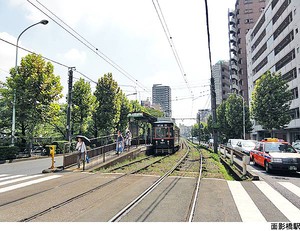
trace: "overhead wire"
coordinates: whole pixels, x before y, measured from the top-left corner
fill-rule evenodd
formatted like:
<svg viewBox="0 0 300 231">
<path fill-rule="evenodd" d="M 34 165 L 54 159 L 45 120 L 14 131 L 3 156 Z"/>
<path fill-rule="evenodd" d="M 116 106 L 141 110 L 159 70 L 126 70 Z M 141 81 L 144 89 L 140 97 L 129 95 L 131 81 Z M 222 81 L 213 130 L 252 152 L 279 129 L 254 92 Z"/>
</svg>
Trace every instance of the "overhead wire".
<svg viewBox="0 0 300 231">
<path fill-rule="evenodd" d="M 59 26 L 77 40 L 102 59 L 106 62 L 113 67 L 128 79 L 133 82 L 143 90 L 148 93 L 151 91 L 148 89 L 130 74 L 120 66 L 102 52 L 95 46 L 82 36 L 80 34 L 67 24 L 60 18 L 44 5 L 37 0 L 36 0 L 38 4 L 39 4 L 46 10 L 56 18 L 58 20 L 56 20 L 43 10 L 35 4 L 29 0 L 27 0 L 27 1 L 42 13 L 48 17 Z M 72 31 L 70 31 L 65 27 L 60 23 L 62 23 L 67 27 Z M 60 22 L 57 21 L 59 20 Z M 80 38 L 77 37 L 79 36 Z"/>
<path fill-rule="evenodd" d="M 167 24 L 162 10 L 158 1 L 159 0 L 156 0 L 157 6 L 156 5 L 154 1 L 155 0 L 152 0 L 152 2 L 158 17 L 160 22 L 162 26 L 167 39 L 172 51 L 176 61 L 186 85 L 192 96 L 193 98 L 193 92 L 187 80 L 185 70 L 184 72 L 183 66 L 181 61 L 174 43 L 173 38 L 171 35 Z"/>
</svg>

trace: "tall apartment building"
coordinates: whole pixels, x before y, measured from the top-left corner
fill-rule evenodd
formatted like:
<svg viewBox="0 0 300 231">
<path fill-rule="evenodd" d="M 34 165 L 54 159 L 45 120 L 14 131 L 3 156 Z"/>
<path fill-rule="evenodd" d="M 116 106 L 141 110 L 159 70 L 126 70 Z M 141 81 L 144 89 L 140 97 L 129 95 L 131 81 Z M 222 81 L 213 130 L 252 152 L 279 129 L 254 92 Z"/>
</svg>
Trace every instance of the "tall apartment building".
<svg viewBox="0 0 300 231">
<path fill-rule="evenodd" d="M 246 35 L 250 29 L 252 29 L 255 24 L 263 11 L 268 1 L 269 0 L 237 0 L 235 4 L 235 10 L 229 10 L 228 13 L 229 45 L 230 63 L 231 87 L 231 91 L 244 97 L 245 101 L 248 102 L 249 98 L 248 90 L 247 71 L 246 41 Z"/>
<path fill-rule="evenodd" d="M 293 120 L 288 125 L 284 130 L 276 131 L 276 135 L 278 138 L 282 138 L 290 142 L 300 139 L 300 114 L 299 110 L 300 102 L 299 94 L 300 82 L 300 2 L 299 0 L 271 0 L 267 5 L 263 13 L 254 27 L 247 35 L 248 70 L 248 76 L 249 94 L 252 94 L 256 82 L 266 71 L 270 70 L 272 72 L 281 73 L 282 77 L 283 78 L 288 81 L 289 87 L 293 94 L 293 99 L 291 104 L 290 111 Z M 266 133 L 259 124 L 255 124 L 252 136 L 255 139 L 261 139 Z"/>
<path fill-rule="evenodd" d="M 164 114 L 165 117 L 172 117 L 171 97 L 171 89 L 169 86 L 165 86 L 160 84 L 154 84 L 152 88 L 152 103 L 158 105 L 160 105 Z"/>
<path fill-rule="evenodd" d="M 215 84 L 216 100 L 216 102 L 217 106 L 221 104 L 223 100 L 226 100 L 228 96 L 229 95 L 227 94 L 231 92 L 230 83 L 229 64 L 229 62 L 227 61 L 218 61 L 212 68 L 213 76 Z"/>
</svg>

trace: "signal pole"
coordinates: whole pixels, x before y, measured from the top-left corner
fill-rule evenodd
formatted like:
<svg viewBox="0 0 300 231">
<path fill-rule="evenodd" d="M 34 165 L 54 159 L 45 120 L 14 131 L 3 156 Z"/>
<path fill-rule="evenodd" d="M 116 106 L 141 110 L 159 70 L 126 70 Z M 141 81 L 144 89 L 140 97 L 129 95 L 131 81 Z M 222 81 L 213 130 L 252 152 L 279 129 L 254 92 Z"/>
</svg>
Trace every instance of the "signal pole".
<svg viewBox="0 0 300 231">
<path fill-rule="evenodd" d="M 68 99 L 67 117 L 66 137 L 66 138 L 70 144 L 71 142 L 71 112 L 72 100 L 72 96 L 73 78 L 73 70 L 75 70 L 75 67 L 69 67 L 68 74 L 69 78 L 68 85 L 68 96 L 67 101 Z"/>
</svg>

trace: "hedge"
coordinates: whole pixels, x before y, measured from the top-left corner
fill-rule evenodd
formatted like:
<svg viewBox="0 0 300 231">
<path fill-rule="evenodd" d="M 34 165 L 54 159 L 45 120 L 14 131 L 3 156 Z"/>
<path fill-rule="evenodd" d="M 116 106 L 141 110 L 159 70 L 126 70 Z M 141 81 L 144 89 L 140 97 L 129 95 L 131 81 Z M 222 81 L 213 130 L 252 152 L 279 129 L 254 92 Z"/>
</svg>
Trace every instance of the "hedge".
<svg viewBox="0 0 300 231">
<path fill-rule="evenodd" d="M 0 160 L 6 160 L 15 159 L 19 151 L 19 148 L 15 146 L 1 146 L 0 149 Z"/>
</svg>

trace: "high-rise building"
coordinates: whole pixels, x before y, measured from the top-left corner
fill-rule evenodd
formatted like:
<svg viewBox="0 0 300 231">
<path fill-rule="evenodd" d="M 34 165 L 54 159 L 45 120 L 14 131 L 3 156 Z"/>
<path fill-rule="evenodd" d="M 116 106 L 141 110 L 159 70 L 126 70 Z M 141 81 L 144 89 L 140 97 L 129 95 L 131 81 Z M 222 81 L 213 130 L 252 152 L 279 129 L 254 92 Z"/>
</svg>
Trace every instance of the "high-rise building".
<svg viewBox="0 0 300 231">
<path fill-rule="evenodd" d="M 247 67 L 246 44 L 246 35 L 250 29 L 252 29 L 255 24 L 263 11 L 265 7 L 268 0 L 237 0 L 235 4 L 235 10 L 228 10 L 228 17 L 229 41 L 229 45 L 230 63 L 229 61 L 231 80 L 231 91 L 244 97 L 245 101 L 248 102 L 249 95 L 248 94 Z"/>
<path fill-rule="evenodd" d="M 171 97 L 171 89 L 169 86 L 165 86 L 161 84 L 154 84 L 152 88 L 152 102 L 154 105 L 157 104 L 161 106 L 163 112 L 165 117 L 172 117 Z"/>
<path fill-rule="evenodd" d="M 230 84 L 229 65 L 228 61 L 218 61 L 212 68 L 213 76 L 215 84 L 216 100 L 216 104 L 217 106 L 221 104 L 223 100 L 226 100 L 228 96 L 228 95 L 231 91 Z"/>
<path fill-rule="evenodd" d="M 299 31 L 300 21 L 300 0 L 271 0 L 267 5 L 263 13 L 253 28 L 247 35 L 248 69 L 248 76 L 249 94 L 251 95 L 255 87 L 255 83 L 266 71 L 270 70 L 271 73 L 281 73 L 283 79 L 287 81 L 293 94 L 293 99 L 290 108 L 290 113 L 292 117 L 292 121 L 287 126 L 284 130 L 277 130 L 275 133 L 277 138 L 282 138 L 290 142 L 297 140 L 300 140 L 300 100 L 299 96 L 300 82 L 300 35 Z M 252 135 L 253 139 L 262 139 L 268 132 L 263 130 L 261 126 L 254 121 L 254 129 Z"/>
</svg>

